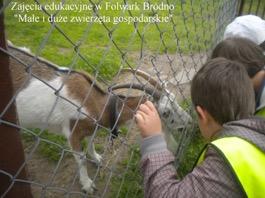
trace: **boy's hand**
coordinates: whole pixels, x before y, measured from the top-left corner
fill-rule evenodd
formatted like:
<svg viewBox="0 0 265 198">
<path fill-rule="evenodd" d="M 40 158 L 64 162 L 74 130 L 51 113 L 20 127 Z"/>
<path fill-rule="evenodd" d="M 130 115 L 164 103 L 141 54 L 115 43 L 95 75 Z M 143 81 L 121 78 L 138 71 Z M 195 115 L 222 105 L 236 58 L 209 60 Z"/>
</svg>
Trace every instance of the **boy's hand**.
<svg viewBox="0 0 265 198">
<path fill-rule="evenodd" d="M 158 113 L 155 107 L 152 102 L 148 101 L 143 104 L 140 105 L 139 109 L 136 113 L 136 122 L 141 131 L 141 135 L 143 138 L 155 135 L 161 134 L 162 132 L 161 121 Z"/>
</svg>

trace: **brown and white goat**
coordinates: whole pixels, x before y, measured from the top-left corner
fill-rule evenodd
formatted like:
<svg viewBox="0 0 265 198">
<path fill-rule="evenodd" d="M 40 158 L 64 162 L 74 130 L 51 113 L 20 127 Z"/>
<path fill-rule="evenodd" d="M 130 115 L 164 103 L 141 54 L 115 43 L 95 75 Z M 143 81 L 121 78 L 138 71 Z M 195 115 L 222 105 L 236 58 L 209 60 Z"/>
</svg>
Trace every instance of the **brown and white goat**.
<svg viewBox="0 0 265 198">
<path fill-rule="evenodd" d="M 17 109 L 20 125 L 25 128 L 36 128 L 47 129 L 52 132 L 59 132 L 64 134 L 67 138 L 71 147 L 74 152 L 74 156 L 78 164 L 80 181 L 83 190 L 92 193 L 95 187 L 92 181 L 88 176 L 85 164 L 85 153 L 82 152 L 81 143 L 82 139 L 87 136 L 91 136 L 98 126 L 103 126 L 111 129 L 115 132 L 117 125 L 124 123 L 128 120 L 132 119 L 135 111 L 139 104 L 143 101 L 141 96 L 137 97 L 126 97 L 114 94 L 110 91 L 106 91 L 86 73 L 64 69 L 42 58 L 37 58 L 25 49 L 20 49 L 9 44 L 10 64 L 15 92 L 17 93 L 16 100 Z M 191 120 L 190 116 L 175 102 L 172 93 L 162 92 L 162 86 L 144 72 L 137 71 L 136 75 L 140 75 L 150 82 L 154 87 L 152 88 L 140 85 L 121 85 L 113 86 L 112 89 L 129 88 L 144 90 L 148 94 L 152 95 L 157 103 L 159 113 L 163 116 L 171 114 L 170 123 L 177 123 L 177 126 L 183 127 L 184 124 Z M 88 151 L 91 156 L 97 163 L 101 162 L 102 158 L 95 150 L 93 142 Z"/>
<path fill-rule="evenodd" d="M 140 82 L 139 76 L 143 78 L 156 89 L 158 97 L 154 97 L 156 106 L 161 117 L 163 122 L 163 128 L 168 149 L 173 153 L 177 155 L 179 151 L 181 144 L 180 140 L 176 141 L 176 139 L 173 134 L 177 135 L 181 137 L 185 137 L 186 133 L 188 133 L 192 126 L 193 127 L 192 123 L 192 119 L 190 115 L 184 111 L 178 103 L 176 99 L 176 95 L 167 89 L 167 83 L 163 82 L 161 83 L 145 72 L 140 70 L 130 69 L 122 69 L 120 73 L 129 72 L 133 73 Z M 129 83 L 127 84 L 116 85 L 112 87 L 113 90 L 123 88 L 128 88 L 133 85 Z M 145 91 L 145 85 L 134 85 L 133 89 L 137 89 Z"/>
</svg>

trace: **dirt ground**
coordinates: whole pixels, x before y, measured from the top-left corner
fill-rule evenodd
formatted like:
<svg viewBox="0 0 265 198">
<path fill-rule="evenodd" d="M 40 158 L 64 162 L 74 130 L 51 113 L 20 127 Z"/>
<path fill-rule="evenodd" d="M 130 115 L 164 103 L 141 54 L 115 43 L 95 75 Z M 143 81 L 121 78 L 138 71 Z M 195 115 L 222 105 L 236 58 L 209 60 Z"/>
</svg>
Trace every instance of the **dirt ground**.
<svg viewBox="0 0 265 198">
<path fill-rule="evenodd" d="M 166 81 L 167 89 L 174 93 L 176 96 L 177 101 L 181 101 L 189 96 L 189 83 L 192 78 L 196 72 L 206 60 L 206 53 L 199 53 L 187 55 L 173 54 L 162 55 L 158 54 L 154 56 L 150 53 L 143 54 L 143 58 L 139 59 L 139 54 L 130 54 L 130 57 L 135 60 L 137 60 L 135 66 L 140 70 L 144 71 L 149 74 L 154 78 L 161 82 L 162 81 Z M 126 82 L 133 82 L 137 83 L 133 75 L 128 73 L 126 74 L 118 75 L 113 81 L 121 83 Z M 132 94 L 139 94 L 141 93 L 136 91 Z M 124 67 L 127 68 L 126 64 Z M 143 82 L 145 81 L 140 78 Z"/>
<path fill-rule="evenodd" d="M 30 159 L 27 163 L 27 167 L 29 174 L 29 180 L 32 181 L 32 190 L 34 197 L 38 198 L 41 197 L 58 198 L 65 197 L 77 198 L 82 197 L 110 197 L 108 193 L 110 189 L 105 185 L 108 184 L 111 171 L 109 169 L 115 161 L 120 161 L 128 156 L 128 146 L 123 146 L 119 140 L 112 147 L 108 145 L 108 141 L 103 138 L 96 138 L 96 142 L 103 144 L 105 148 L 104 151 L 102 167 L 99 170 L 94 163 L 88 161 L 87 164 L 88 175 L 93 179 L 95 175 L 95 183 L 98 190 L 93 196 L 82 194 L 78 176 L 78 167 L 72 155 L 66 152 L 66 153 L 59 163 L 53 162 L 42 156 L 36 150 L 30 157 Z M 145 71 L 157 79 L 159 78 L 164 81 L 167 81 L 167 85 L 169 90 L 175 93 L 179 102 L 189 96 L 189 82 L 197 70 L 206 59 L 205 55 L 197 54 L 190 56 L 180 56 L 179 54 L 165 55 L 158 55 L 154 58 L 149 54 L 145 54 L 141 60 L 136 66 Z M 129 145 L 139 141 L 137 129 L 133 126 L 126 140 Z M 131 74 L 124 74 L 114 78 L 114 82 L 131 82 L 133 75 Z M 25 145 L 26 156 L 29 156 L 34 146 L 35 145 Z M 130 54 L 131 58 L 138 59 L 138 54 Z M 136 91 L 130 94 L 137 94 L 141 93 Z M 158 71 L 160 75 L 156 75 Z M 46 184 L 47 188 L 43 188 Z"/>
<path fill-rule="evenodd" d="M 104 158 L 100 167 L 99 167 L 93 162 L 89 156 L 87 156 L 88 160 L 86 162 L 88 174 L 91 179 L 95 182 L 97 190 L 92 196 L 81 191 L 81 185 L 79 184 L 78 167 L 76 162 L 72 154 L 66 150 L 62 158 L 55 162 L 42 155 L 39 151 L 39 145 L 35 151 L 34 149 L 36 142 L 23 141 L 27 162 L 28 179 L 31 183 L 32 193 L 35 198 L 45 197 L 54 198 L 58 198 L 69 197 L 73 198 L 90 197 L 111 197 L 110 192 L 114 191 L 111 189 L 110 180 L 111 178 L 124 173 L 119 164 L 122 160 L 127 159 L 130 154 L 128 145 L 132 145 L 139 141 L 139 132 L 132 120 L 127 123 L 131 128 L 126 135 L 122 135 L 119 139 L 114 140 L 113 144 L 109 142 L 107 137 L 100 137 L 95 138 L 95 144 L 105 145 L 103 149 L 98 153 Z M 123 172 L 116 172 L 121 171 Z"/>
</svg>

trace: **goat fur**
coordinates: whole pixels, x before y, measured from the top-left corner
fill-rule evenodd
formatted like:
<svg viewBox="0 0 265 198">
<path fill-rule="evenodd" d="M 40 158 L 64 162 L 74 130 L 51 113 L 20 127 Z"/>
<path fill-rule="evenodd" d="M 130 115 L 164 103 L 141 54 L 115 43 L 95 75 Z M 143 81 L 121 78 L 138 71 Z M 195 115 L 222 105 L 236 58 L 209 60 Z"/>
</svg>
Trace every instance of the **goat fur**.
<svg viewBox="0 0 265 198">
<path fill-rule="evenodd" d="M 50 131 L 64 134 L 67 138 L 70 145 L 74 152 L 74 156 L 79 166 L 79 171 L 80 181 L 83 190 L 92 193 L 95 186 L 92 181 L 88 176 L 84 159 L 85 153 L 82 151 L 81 144 L 82 139 L 93 134 L 97 126 L 103 126 L 108 128 L 110 125 L 109 100 L 111 94 L 105 91 L 99 83 L 95 83 L 94 79 L 85 72 L 73 71 L 62 69 L 56 65 L 42 58 L 37 58 L 27 50 L 9 45 L 8 50 L 11 55 L 10 60 L 10 66 L 15 93 L 17 93 L 16 102 L 19 121 L 21 126 L 25 128 L 36 128 L 47 129 Z M 117 95 L 119 102 L 119 108 L 121 111 L 118 124 L 124 123 L 132 118 L 134 112 L 141 101 L 142 97 L 125 97 Z M 102 157 L 94 150 L 94 144 L 92 143 L 88 151 L 91 156 L 97 163 L 101 163 Z"/>
<path fill-rule="evenodd" d="M 95 185 L 88 176 L 84 158 L 85 154 L 82 150 L 81 145 L 81 141 L 86 137 L 92 136 L 98 126 L 103 126 L 109 128 L 111 124 L 110 121 L 110 97 L 114 95 L 98 83 L 88 73 L 77 71 L 72 71 L 58 66 L 42 58 L 36 57 L 24 48 L 18 48 L 9 43 L 10 63 L 11 72 L 13 80 L 14 89 L 17 94 L 16 101 L 18 115 L 20 124 L 25 128 L 36 128 L 47 129 L 52 132 L 59 132 L 66 136 L 71 147 L 74 152 L 74 156 L 79 168 L 79 177 L 82 189 L 89 193 L 93 192 Z M 186 124 L 191 121 L 190 117 L 174 100 L 174 94 L 167 92 L 156 100 L 160 115 L 171 115 L 170 122 L 175 123 L 182 129 Z M 146 98 L 142 96 L 132 97 L 127 97 L 116 95 L 118 102 L 118 108 L 121 112 L 119 114 L 117 124 L 120 125 L 133 118 L 134 113 L 141 102 L 144 102 Z M 96 153 L 92 140 L 88 152 L 95 162 L 101 163 L 102 157 Z M 176 145 L 174 138 L 169 134 L 165 134 L 170 136 L 170 145 Z"/>
</svg>

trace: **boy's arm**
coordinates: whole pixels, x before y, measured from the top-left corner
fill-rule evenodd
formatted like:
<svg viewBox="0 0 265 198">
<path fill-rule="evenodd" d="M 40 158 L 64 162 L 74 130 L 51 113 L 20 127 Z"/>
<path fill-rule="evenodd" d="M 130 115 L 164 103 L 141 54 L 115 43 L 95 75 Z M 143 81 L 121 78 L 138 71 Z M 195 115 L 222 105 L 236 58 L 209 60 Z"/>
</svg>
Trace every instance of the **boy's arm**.
<svg viewBox="0 0 265 198">
<path fill-rule="evenodd" d="M 171 186 L 171 184 L 178 182 L 177 178 L 177 174 L 175 169 L 173 165 L 175 159 L 171 152 L 167 151 L 166 143 L 162 135 L 158 135 L 149 137 L 143 139 L 141 147 L 141 153 L 142 157 L 140 165 L 142 173 L 144 177 L 144 191 L 145 197 L 155 197 L 153 198 L 160 197 L 164 194 L 163 191 L 167 191 L 168 185 Z M 173 193 L 167 192 L 166 195 L 169 196 Z"/>
<path fill-rule="evenodd" d="M 141 147 L 142 158 L 141 163 L 141 169 L 144 176 L 144 185 L 145 197 L 159 198 L 162 197 L 235 197 L 242 197 L 242 193 L 240 188 L 237 183 L 236 183 L 230 170 L 223 159 L 214 149 L 210 148 L 206 151 L 205 159 L 201 165 L 196 167 L 193 171 L 181 180 L 177 180 L 177 174 L 173 164 L 174 162 L 174 157 L 168 149 L 162 133 L 161 122 L 158 114 L 155 108 L 151 102 L 147 101 L 145 104 L 141 105 L 136 115 L 136 121 L 139 128 L 140 128 L 143 139 Z"/>
<path fill-rule="evenodd" d="M 174 162 L 174 157 L 171 152 L 166 149 L 162 149 L 161 151 L 154 151 L 153 153 L 149 147 L 149 152 L 144 154 L 140 164 L 142 173 L 144 177 L 144 192 L 146 198 L 170 198 L 174 197 L 185 198 L 194 197 L 198 198 L 213 197 L 232 197 L 234 198 L 245 197 L 240 187 L 236 182 L 231 171 L 223 159 L 212 147 L 208 149 L 205 156 L 206 157 L 202 164 L 194 168 L 192 172 L 187 175 L 181 180 L 177 178 L 177 173 L 173 164 Z M 142 153 L 146 151 L 142 149 L 145 143 L 144 142 L 141 149 Z"/>
</svg>

